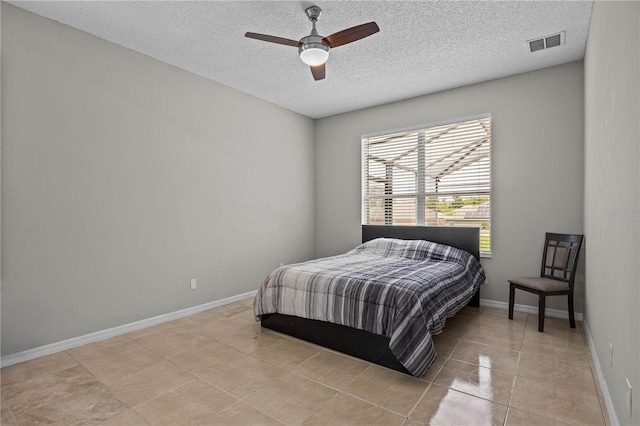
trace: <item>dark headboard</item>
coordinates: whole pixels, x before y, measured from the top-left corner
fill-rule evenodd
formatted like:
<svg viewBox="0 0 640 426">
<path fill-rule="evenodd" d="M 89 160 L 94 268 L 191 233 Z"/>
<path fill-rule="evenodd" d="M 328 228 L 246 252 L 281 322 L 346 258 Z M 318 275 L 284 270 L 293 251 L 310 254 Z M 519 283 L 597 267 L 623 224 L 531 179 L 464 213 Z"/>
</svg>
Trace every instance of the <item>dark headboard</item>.
<svg viewBox="0 0 640 426">
<path fill-rule="evenodd" d="M 467 251 L 479 260 L 479 228 L 465 227 L 440 227 L 418 226 L 398 226 L 376 225 L 362 225 L 362 242 L 384 237 L 409 240 L 410 239 L 422 239 L 452 246 Z"/>
</svg>

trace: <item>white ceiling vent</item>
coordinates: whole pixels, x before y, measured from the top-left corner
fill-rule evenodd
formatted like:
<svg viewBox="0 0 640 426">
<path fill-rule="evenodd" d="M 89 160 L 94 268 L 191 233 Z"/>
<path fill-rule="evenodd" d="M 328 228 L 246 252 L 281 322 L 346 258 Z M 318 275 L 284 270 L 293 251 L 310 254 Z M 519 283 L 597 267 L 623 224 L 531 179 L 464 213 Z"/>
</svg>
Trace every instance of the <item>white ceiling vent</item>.
<svg viewBox="0 0 640 426">
<path fill-rule="evenodd" d="M 563 45 L 565 41 L 565 33 L 563 30 L 562 32 L 550 35 L 540 38 L 529 40 L 527 42 L 528 47 L 531 53 L 538 51 L 547 49 L 553 47 Z"/>
</svg>

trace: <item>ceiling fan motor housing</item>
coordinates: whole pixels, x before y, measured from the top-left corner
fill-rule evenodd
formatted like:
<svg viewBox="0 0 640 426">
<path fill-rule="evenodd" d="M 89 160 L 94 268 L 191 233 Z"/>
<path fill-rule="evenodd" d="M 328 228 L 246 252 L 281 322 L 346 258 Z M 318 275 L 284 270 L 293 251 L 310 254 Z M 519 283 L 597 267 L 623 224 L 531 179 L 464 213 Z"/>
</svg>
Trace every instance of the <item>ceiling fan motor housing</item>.
<svg viewBox="0 0 640 426">
<path fill-rule="evenodd" d="M 324 43 L 322 36 L 310 35 L 300 40 L 302 43 L 299 48 L 299 54 L 302 61 L 311 66 L 316 66 L 325 63 L 329 55 L 329 46 Z"/>
</svg>

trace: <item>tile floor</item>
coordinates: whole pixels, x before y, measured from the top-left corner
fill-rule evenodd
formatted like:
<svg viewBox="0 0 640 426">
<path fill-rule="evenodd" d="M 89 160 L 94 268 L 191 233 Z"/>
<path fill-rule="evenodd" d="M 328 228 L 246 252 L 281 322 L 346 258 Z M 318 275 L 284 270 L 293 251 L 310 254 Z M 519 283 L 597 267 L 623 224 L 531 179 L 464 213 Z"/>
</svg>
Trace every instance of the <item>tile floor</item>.
<svg viewBox="0 0 640 426">
<path fill-rule="evenodd" d="M 327 425 L 550 425 L 555 424 L 606 425 L 608 420 L 581 324 L 573 331 L 566 320 L 546 319 L 545 333 L 537 332 L 537 316 L 517 312 L 513 321 L 508 321 L 506 310 L 466 308 L 448 322 L 444 332 L 434 338 L 439 357 L 423 378 L 414 378 L 261 328 L 253 319 L 252 300 L 248 299 L 189 317 L 4 368 L 1 372 L 1 424 L 5 426 L 44 424 L 75 425 L 272 425 L 284 424 Z"/>
</svg>

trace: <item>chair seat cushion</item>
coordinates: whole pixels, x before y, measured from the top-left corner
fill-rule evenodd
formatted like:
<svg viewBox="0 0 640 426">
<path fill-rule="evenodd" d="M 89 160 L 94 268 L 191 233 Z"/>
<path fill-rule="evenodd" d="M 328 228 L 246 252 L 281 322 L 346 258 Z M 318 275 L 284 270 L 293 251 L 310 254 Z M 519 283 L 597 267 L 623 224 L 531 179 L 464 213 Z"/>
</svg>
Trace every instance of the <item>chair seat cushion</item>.
<svg viewBox="0 0 640 426">
<path fill-rule="evenodd" d="M 565 282 L 547 278 L 537 277 L 517 277 L 509 280 L 509 282 L 525 287 L 535 290 L 544 292 L 561 291 L 569 291 L 569 285 Z"/>
</svg>

